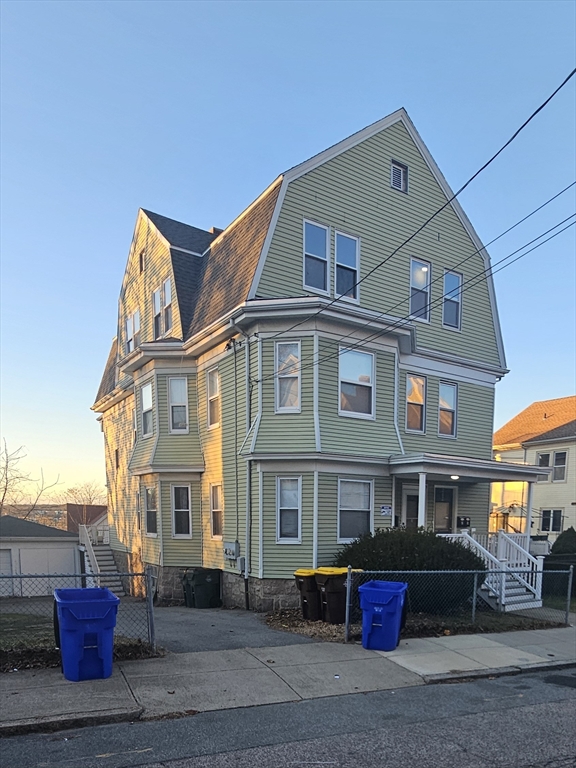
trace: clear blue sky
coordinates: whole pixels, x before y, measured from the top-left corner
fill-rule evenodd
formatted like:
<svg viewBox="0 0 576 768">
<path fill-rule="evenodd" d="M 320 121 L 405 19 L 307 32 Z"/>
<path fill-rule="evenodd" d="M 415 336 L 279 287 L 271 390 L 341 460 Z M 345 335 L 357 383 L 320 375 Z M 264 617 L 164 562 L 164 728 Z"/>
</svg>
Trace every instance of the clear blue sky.
<svg viewBox="0 0 576 768">
<path fill-rule="evenodd" d="M 143 207 L 200 227 L 225 226 L 281 172 L 404 105 L 452 187 L 457 189 L 513 132 L 575 66 L 575 3 L 564 1 L 366 2 L 138 2 L 3 1 L 2 13 L 2 432 L 11 447 L 27 446 L 29 471 L 61 476 L 64 485 L 104 477 L 102 435 L 90 410 L 116 326 L 117 300 L 138 207 Z M 533 401 L 574 393 L 574 228 L 495 277 L 508 364 L 512 371 L 497 387 L 496 428 Z M 462 205 L 486 242 L 575 179 L 575 89 L 573 80 L 505 152 L 462 196 Z M 573 191 L 489 250 L 496 260 L 574 211 Z"/>
</svg>

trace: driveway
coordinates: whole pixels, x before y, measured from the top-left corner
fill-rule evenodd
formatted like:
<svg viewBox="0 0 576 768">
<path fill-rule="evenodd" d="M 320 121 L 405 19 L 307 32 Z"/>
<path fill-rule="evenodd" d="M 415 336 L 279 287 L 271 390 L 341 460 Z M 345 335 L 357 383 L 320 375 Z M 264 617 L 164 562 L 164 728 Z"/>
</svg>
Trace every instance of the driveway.
<svg viewBox="0 0 576 768">
<path fill-rule="evenodd" d="M 182 607 L 155 607 L 154 612 L 157 645 L 173 652 L 181 653 L 292 645 L 315 642 L 309 638 L 292 633 L 273 630 L 266 625 L 263 614 L 235 609 L 197 609 Z"/>
</svg>

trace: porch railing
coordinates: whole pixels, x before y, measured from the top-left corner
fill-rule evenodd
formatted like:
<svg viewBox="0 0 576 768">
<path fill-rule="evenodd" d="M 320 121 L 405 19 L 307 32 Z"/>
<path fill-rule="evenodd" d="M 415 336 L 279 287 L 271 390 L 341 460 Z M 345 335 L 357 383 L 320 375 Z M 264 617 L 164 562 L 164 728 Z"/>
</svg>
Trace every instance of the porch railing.
<svg viewBox="0 0 576 768">
<path fill-rule="evenodd" d="M 458 541 L 481 557 L 486 565 L 487 571 L 486 578 L 484 584 L 488 589 L 498 600 L 503 607 L 506 603 L 506 589 L 507 585 L 506 576 L 506 564 L 502 562 L 493 554 L 468 533 L 464 531 L 460 533 L 442 534 L 437 535 L 452 541 Z"/>
</svg>

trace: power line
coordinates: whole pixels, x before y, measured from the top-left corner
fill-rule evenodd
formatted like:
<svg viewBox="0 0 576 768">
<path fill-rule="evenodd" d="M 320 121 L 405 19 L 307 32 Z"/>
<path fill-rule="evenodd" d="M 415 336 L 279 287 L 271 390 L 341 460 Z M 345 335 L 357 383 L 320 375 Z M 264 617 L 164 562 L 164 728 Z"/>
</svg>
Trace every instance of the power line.
<svg viewBox="0 0 576 768">
<path fill-rule="evenodd" d="M 468 261 L 474 256 L 510 232 L 556 199 L 574 186 L 576 185 L 576 181 L 570 184 L 518 221 L 480 248 L 475 250 L 459 262 L 450 268 L 453 271 Z M 371 325 L 376 320 L 388 314 L 398 307 L 409 301 L 410 297 L 406 295 L 402 300 L 374 316 L 363 325 L 355 329 L 340 339 L 342 341 L 354 335 L 358 330 Z M 557 227 L 561 225 L 563 221 L 548 230 L 542 233 L 537 238 L 524 244 L 519 250 L 526 247 Z M 438 282 L 443 279 L 443 275 L 436 278 L 430 282 L 429 288 Z M 284 333 L 288 333 L 288 331 L 275 334 L 269 338 L 273 339 Z M 309 355 L 307 359 L 313 359 Z M 519 251 L 515 251 L 512 255 Z"/>
<path fill-rule="evenodd" d="M 460 296 L 464 293 L 490 277 L 515 263 L 568 229 L 576 224 L 573 222 L 523 253 L 511 261 L 507 261 L 517 253 L 541 238 L 576 215 L 573 214 L 501 259 L 494 264 L 478 273 L 463 283 L 458 294 Z M 348 345 L 346 349 L 351 351 L 362 348 L 380 336 L 388 334 L 405 325 L 414 318 L 410 316 L 406 316 L 357 343 Z M 297 371 L 298 373 L 340 355 L 340 349 L 308 364 L 298 366 Z M 448 294 L 444 294 L 427 305 L 428 310 L 442 302 Z M 262 383 L 273 378 L 277 378 L 279 373 L 275 372 L 255 382 Z M 495 269 L 499 264 L 503 265 L 499 269 Z M 340 338 L 333 343 L 340 343 Z M 266 340 L 273 340 L 273 336 Z"/>
<path fill-rule="evenodd" d="M 470 183 L 482 173 L 517 137 L 524 129 L 569 81 L 576 73 L 576 67 L 552 93 L 524 122 L 488 161 L 483 165 L 438 209 L 414 232 L 398 246 L 384 259 L 377 264 L 355 283 L 351 287 L 351 289 L 357 288 L 360 284 L 386 263 L 400 250 L 410 242 L 453 201 L 468 187 Z M 345 294 L 341 294 L 322 307 L 313 314 L 302 319 L 286 330 L 280 332 L 270 338 L 275 338 L 280 335 L 288 333 L 298 327 L 303 323 L 315 318 L 339 300 Z"/>
</svg>

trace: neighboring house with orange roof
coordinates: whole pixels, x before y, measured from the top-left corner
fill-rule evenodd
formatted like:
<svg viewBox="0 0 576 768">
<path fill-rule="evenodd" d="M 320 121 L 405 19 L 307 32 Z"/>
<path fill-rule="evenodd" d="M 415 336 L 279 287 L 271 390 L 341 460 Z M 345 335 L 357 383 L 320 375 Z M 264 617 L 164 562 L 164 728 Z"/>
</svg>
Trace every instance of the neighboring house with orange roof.
<svg viewBox="0 0 576 768">
<path fill-rule="evenodd" d="M 504 425 L 494 434 L 494 453 L 496 460 L 534 465 L 549 469 L 548 477 L 538 479 L 533 491 L 531 535 L 547 535 L 551 541 L 555 540 L 560 532 L 576 523 L 576 396 L 535 402 Z M 494 483 L 492 491 L 492 506 L 491 529 L 502 528 L 521 533 L 525 524 L 527 500 L 526 483 Z"/>
</svg>

